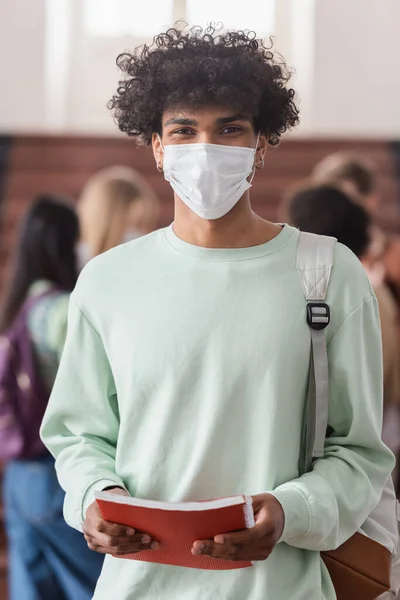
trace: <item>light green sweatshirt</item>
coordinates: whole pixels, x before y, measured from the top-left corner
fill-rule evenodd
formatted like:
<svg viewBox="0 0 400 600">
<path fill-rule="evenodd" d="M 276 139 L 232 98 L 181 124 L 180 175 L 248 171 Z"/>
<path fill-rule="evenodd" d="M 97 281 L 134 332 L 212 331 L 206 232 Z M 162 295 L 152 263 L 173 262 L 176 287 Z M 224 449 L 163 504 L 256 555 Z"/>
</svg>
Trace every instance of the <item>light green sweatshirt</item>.
<svg viewBox="0 0 400 600">
<path fill-rule="evenodd" d="M 277 237 L 264 245 L 241 249 L 207 249 L 190 245 L 176 237 L 171 227 L 112 250 L 92 261 L 85 269 L 71 298 L 67 341 L 56 383 L 42 429 L 43 440 L 57 459 L 56 466 L 61 484 L 66 491 L 65 516 L 68 524 L 80 529 L 87 508 L 93 500 L 93 492 L 114 484 L 126 486 L 132 496 L 174 502 L 273 491 L 285 511 L 285 527 L 282 538 L 268 560 L 246 570 L 212 572 L 157 565 L 107 557 L 94 600 L 150 600 L 334 600 L 335 593 L 318 551 L 337 547 L 355 532 L 378 501 L 384 483 L 393 467 L 393 457 L 381 441 L 382 381 L 380 331 L 376 300 L 360 263 L 349 250 L 338 244 L 328 298 L 333 318 L 327 331 L 330 367 L 330 402 L 329 423 L 335 432 L 326 442 L 325 456 L 316 462 L 312 473 L 299 477 L 298 466 L 309 369 L 310 335 L 306 320 L 306 305 L 296 267 L 297 230 L 285 226 Z"/>
</svg>

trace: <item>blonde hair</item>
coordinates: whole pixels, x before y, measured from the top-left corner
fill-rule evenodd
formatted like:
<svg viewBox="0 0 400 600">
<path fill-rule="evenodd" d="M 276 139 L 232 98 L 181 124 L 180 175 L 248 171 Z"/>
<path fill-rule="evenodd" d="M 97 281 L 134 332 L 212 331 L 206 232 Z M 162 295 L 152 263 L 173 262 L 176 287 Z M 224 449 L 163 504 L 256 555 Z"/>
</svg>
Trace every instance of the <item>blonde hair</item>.
<svg viewBox="0 0 400 600">
<path fill-rule="evenodd" d="M 339 185 L 349 183 L 353 186 L 359 200 L 373 193 L 376 187 L 375 177 L 373 167 L 365 158 L 350 152 L 344 151 L 340 151 L 324 157 L 314 168 L 312 174 L 312 178 L 315 183 Z"/>
<path fill-rule="evenodd" d="M 96 256 L 114 247 L 122 242 L 124 233 L 128 227 L 141 229 L 146 233 L 156 228 L 159 214 L 159 203 L 156 195 L 144 179 L 137 171 L 125 166 L 112 166 L 97 173 L 88 180 L 82 191 L 78 206 L 78 212 L 80 217 L 82 240 L 88 244 L 91 256 Z"/>
</svg>

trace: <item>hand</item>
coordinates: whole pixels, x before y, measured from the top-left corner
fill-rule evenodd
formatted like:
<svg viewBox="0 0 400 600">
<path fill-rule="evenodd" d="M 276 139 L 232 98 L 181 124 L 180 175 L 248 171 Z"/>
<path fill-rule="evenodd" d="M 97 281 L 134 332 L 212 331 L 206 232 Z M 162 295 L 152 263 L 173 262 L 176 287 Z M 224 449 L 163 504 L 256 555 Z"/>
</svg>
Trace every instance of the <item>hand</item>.
<svg viewBox="0 0 400 600">
<path fill-rule="evenodd" d="M 204 540 L 193 542 L 192 555 L 204 555 L 219 559 L 251 562 L 264 560 L 268 558 L 282 534 L 284 526 L 284 513 L 281 504 L 272 494 L 261 494 L 253 497 L 253 507 L 255 519 L 255 527 L 238 532 L 216 535 L 213 540 Z"/>
<path fill-rule="evenodd" d="M 121 556 L 151 549 L 156 550 L 160 547 L 158 543 L 153 541 L 149 535 L 136 531 L 132 528 L 109 522 L 103 519 L 99 508 L 97 502 L 93 502 L 87 510 L 85 520 L 83 524 L 83 532 L 89 548 L 92 550 L 102 554 L 109 554 L 117 556 Z M 116 488 L 106 490 L 112 493 L 129 496 L 128 492 L 121 488 Z"/>
</svg>

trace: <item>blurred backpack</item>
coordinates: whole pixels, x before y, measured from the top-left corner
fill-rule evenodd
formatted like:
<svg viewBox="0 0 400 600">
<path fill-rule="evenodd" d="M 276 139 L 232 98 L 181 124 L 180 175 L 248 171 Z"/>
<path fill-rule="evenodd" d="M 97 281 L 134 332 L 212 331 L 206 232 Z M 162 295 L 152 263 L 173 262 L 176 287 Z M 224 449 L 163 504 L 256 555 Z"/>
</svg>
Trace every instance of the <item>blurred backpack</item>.
<svg viewBox="0 0 400 600">
<path fill-rule="evenodd" d="M 28 459 L 43 455 L 46 451 L 45 447 L 41 441 L 39 435 L 40 426 L 48 403 L 49 393 L 39 374 L 27 321 L 29 312 L 37 302 L 49 295 L 53 294 L 57 291 L 53 288 L 27 300 L 11 326 L 0 338 L 0 461 L 6 462 L 15 458 Z"/>
<path fill-rule="evenodd" d="M 330 574 L 338 600 L 373 600 L 379 598 L 386 600 L 397 598 L 400 586 L 399 509 L 391 476 L 386 483 L 379 503 L 356 533 L 337 549 L 321 553 L 322 558 Z M 318 235 L 300 232 L 297 254 L 297 267 L 307 305 L 307 322 L 310 328 L 311 347 L 310 373 L 307 412 L 305 459 L 299 470 L 304 473 L 311 471 L 314 459 L 323 457 L 325 440 L 328 433 L 329 382 L 328 359 L 325 329 L 330 321 L 330 309 L 326 302 L 326 298 L 334 257 L 336 239 Z"/>
</svg>

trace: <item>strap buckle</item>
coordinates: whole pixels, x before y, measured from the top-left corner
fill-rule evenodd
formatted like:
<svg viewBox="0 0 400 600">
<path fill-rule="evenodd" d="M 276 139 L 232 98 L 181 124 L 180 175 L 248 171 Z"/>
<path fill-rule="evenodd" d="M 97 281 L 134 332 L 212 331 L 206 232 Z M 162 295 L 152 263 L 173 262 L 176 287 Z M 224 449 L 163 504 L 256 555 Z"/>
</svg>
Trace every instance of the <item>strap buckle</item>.
<svg viewBox="0 0 400 600">
<path fill-rule="evenodd" d="M 325 303 L 312 303 L 308 302 L 307 305 L 307 322 L 310 327 L 315 330 L 323 330 L 329 325 L 330 321 L 330 310 L 329 306 Z"/>
</svg>

